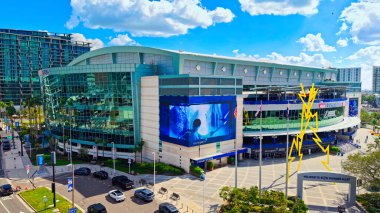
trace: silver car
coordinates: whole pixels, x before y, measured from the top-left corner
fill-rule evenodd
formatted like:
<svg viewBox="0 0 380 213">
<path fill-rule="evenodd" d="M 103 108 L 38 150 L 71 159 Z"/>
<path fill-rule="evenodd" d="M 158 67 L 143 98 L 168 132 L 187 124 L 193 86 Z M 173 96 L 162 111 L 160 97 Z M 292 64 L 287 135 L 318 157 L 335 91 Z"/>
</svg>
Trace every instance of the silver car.
<svg viewBox="0 0 380 213">
<path fill-rule="evenodd" d="M 154 197 L 155 197 L 154 193 L 150 190 L 146 188 L 142 189 L 138 189 L 134 192 L 134 196 L 139 198 L 145 201 L 153 201 Z"/>
<path fill-rule="evenodd" d="M 125 200 L 125 196 L 124 193 L 119 190 L 113 190 L 108 193 L 110 197 L 116 201 L 116 202 L 120 202 Z"/>
</svg>

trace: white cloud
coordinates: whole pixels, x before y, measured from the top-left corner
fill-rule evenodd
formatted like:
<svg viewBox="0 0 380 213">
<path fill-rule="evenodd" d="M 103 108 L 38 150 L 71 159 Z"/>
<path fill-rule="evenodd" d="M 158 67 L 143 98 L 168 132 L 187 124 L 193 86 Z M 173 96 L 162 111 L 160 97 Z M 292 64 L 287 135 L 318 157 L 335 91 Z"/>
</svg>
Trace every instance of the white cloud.
<svg viewBox="0 0 380 213">
<path fill-rule="evenodd" d="M 354 2 L 349 6 L 343 10 L 340 16 L 341 21 L 346 24 L 352 39 L 354 43 L 359 43 L 363 44 L 376 45 L 380 44 L 380 0 L 359 0 L 359 2 Z"/>
<path fill-rule="evenodd" d="M 109 43 L 108 43 L 109 45 L 120 46 L 128 45 L 129 46 L 139 46 L 139 44 L 134 40 L 129 37 L 128 34 L 118 34 L 117 37 L 111 39 Z"/>
<path fill-rule="evenodd" d="M 227 23 L 232 21 L 235 16 L 229 9 L 217 7 L 213 10 L 209 10 L 202 6 L 200 0 L 158 0 L 154 1 L 146 0 L 89 0 L 71 0 L 72 13 L 71 17 L 66 24 L 67 28 L 72 29 L 82 22 L 85 27 L 96 29 L 111 29 L 117 32 L 129 32 L 134 36 L 146 36 L 167 37 L 177 35 L 186 34 L 189 29 L 193 29 L 199 27 L 206 28 L 217 23 Z"/>
<path fill-rule="evenodd" d="M 303 44 L 305 47 L 304 51 L 319 52 L 329 52 L 336 51 L 335 47 L 327 45 L 324 40 L 321 36 L 321 33 L 319 33 L 315 35 L 311 34 L 307 34 L 305 37 L 301 37 L 297 42 Z"/>
<path fill-rule="evenodd" d="M 375 66 L 379 66 L 380 64 L 380 46 L 370 46 L 361 49 L 346 58 L 350 61 L 352 61 L 351 66 L 360 66 L 362 69 L 361 77 L 362 81 L 362 89 L 366 89 L 367 90 L 372 89 L 372 67 Z"/>
<path fill-rule="evenodd" d="M 254 60 L 259 61 L 277 63 L 284 64 L 288 64 L 304 66 L 321 67 L 331 67 L 332 63 L 323 56 L 323 54 L 316 54 L 310 55 L 302 52 L 297 56 L 284 56 L 281 54 L 274 52 L 264 57 L 260 57 L 259 55 L 251 55 L 243 53 L 240 53 L 239 50 L 233 50 L 234 56 L 236 57 Z"/>
<path fill-rule="evenodd" d="M 348 28 L 347 24 L 344 22 L 343 22 L 340 28 L 338 33 L 335 34 L 338 35 L 339 35 L 347 30 Z"/>
<path fill-rule="evenodd" d="M 73 33 L 71 37 L 72 37 L 72 41 L 88 42 L 91 43 L 91 50 L 99 49 L 100 48 L 104 47 L 104 43 L 99 39 L 98 38 L 92 39 L 86 39 L 84 35 L 79 33 Z"/>
<path fill-rule="evenodd" d="M 272 15 L 285 15 L 298 14 L 307 16 L 309 15 L 313 15 L 318 13 L 318 7 L 320 0 L 239 0 L 241 7 L 242 11 L 248 12 L 251 16 L 257 15 L 261 15 L 265 14 Z"/>
<path fill-rule="evenodd" d="M 339 40 L 337 42 L 338 47 L 346 47 L 348 44 L 348 39 L 344 38 L 346 39 L 339 38 Z"/>
</svg>

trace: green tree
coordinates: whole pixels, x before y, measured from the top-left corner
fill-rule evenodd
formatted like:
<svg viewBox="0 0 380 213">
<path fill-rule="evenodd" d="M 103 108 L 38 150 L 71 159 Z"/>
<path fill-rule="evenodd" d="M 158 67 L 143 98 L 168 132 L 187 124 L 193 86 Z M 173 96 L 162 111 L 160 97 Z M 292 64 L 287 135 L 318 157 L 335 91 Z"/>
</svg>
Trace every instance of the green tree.
<svg viewBox="0 0 380 213">
<path fill-rule="evenodd" d="M 372 119 L 371 123 L 373 127 L 373 131 L 376 131 L 377 119 Z"/>
<path fill-rule="evenodd" d="M 78 157 L 84 160 L 88 160 L 88 152 L 89 152 L 87 148 L 83 147 L 82 146 L 79 150 Z"/>
<path fill-rule="evenodd" d="M 11 116 L 16 114 L 16 110 L 14 106 L 13 101 L 10 101 L 8 105 L 6 107 L 6 112 L 7 116 L 11 117 Z"/>
<path fill-rule="evenodd" d="M 364 109 L 361 109 L 361 122 L 364 123 L 369 123 L 370 121 L 370 116 L 368 112 Z"/>
<path fill-rule="evenodd" d="M 357 153 L 349 155 L 346 160 L 342 162 L 342 168 L 346 171 L 352 174 L 362 180 L 364 187 L 370 189 L 370 188 L 379 187 L 380 190 L 380 165 L 379 161 L 380 157 L 380 149 L 375 150 L 364 155 L 361 153 Z"/>
</svg>

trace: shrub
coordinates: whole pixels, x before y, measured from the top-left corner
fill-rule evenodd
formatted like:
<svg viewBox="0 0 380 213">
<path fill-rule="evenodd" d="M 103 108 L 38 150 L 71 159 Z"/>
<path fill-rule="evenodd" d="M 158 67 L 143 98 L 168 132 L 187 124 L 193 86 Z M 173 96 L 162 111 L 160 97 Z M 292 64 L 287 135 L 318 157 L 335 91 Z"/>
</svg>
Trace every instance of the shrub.
<svg viewBox="0 0 380 213">
<path fill-rule="evenodd" d="M 204 172 L 203 169 L 198 166 L 191 165 L 190 168 L 190 172 L 197 176 L 199 176 Z"/>
<path fill-rule="evenodd" d="M 365 193 L 367 194 L 358 195 L 357 197 L 357 201 L 361 203 L 366 209 L 369 213 L 376 213 L 380 212 L 380 193 Z"/>
<path fill-rule="evenodd" d="M 227 159 L 227 163 L 230 164 L 234 164 L 235 160 L 235 158 L 233 157 L 228 157 Z"/>
<path fill-rule="evenodd" d="M 207 169 L 209 170 L 213 170 L 214 168 L 214 163 L 212 161 L 208 161 L 207 164 Z"/>
<path fill-rule="evenodd" d="M 335 146 L 331 146 L 330 149 L 330 150 L 332 153 L 336 153 L 340 152 L 340 148 Z"/>
</svg>

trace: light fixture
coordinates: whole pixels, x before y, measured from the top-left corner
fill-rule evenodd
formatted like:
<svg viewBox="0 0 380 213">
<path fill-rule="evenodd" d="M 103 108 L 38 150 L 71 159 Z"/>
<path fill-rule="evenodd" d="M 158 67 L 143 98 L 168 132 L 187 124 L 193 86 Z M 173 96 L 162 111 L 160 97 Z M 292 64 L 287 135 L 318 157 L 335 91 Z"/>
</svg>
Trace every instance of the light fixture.
<svg viewBox="0 0 380 213">
<path fill-rule="evenodd" d="M 244 68 L 243 71 L 246 75 L 248 71 L 248 69 L 246 68 Z"/>
<path fill-rule="evenodd" d="M 226 67 L 222 66 L 221 70 L 224 72 L 226 72 Z"/>
<path fill-rule="evenodd" d="M 265 68 L 263 71 L 263 74 L 267 74 L 265 73 L 267 72 Z"/>
<path fill-rule="evenodd" d="M 322 76 L 319 74 L 316 76 L 319 78 Z"/>
<path fill-rule="evenodd" d="M 309 75 L 311 74 L 307 73 L 307 77 L 311 76 Z"/>
<path fill-rule="evenodd" d="M 198 63 L 195 67 L 196 70 L 199 71 L 201 70 L 201 67 Z"/>
<path fill-rule="evenodd" d="M 297 72 L 294 72 L 294 76 L 297 76 Z"/>
<path fill-rule="evenodd" d="M 281 71 L 278 73 L 281 75 L 284 73 Z"/>
</svg>

